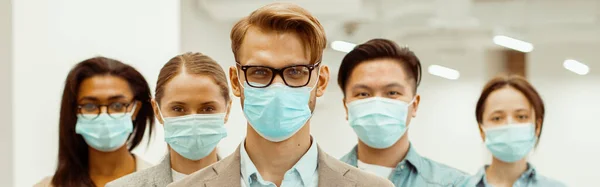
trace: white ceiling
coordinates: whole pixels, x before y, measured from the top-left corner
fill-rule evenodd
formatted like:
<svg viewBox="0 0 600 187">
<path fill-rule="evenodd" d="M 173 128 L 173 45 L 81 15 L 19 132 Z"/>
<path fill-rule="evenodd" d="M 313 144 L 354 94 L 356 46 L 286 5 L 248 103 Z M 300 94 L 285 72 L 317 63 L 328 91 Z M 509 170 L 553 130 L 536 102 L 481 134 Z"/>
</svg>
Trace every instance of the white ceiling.
<svg viewBox="0 0 600 187">
<path fill-rule="evenodd" d="M 600 0 L 290 0 L 302 6 L 318 17 L 325 28 L 330 41 L 337 40 L 343 40 L 353 42 L 362 42 L 374 37 L 381 37 L 393 39 L 399 42 L 420 48 L 467 48 L 496 47 L 491 40 L 494 35 L 501 34 L 528 41 L 537 45 L 568 42 L 573 43 L 600 43 Z M 198 0 L 199 11 L 205 11 L 215 20 L 221 22 L 234 22 L 247 15 L 255 9 L 275 0 Z"/>
</svg>

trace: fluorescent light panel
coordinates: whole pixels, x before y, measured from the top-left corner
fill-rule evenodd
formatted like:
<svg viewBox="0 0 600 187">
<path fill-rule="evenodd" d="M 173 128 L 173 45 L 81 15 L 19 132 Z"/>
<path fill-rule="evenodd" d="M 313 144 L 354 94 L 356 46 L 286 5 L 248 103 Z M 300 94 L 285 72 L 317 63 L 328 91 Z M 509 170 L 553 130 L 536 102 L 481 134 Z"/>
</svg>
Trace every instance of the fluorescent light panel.
<svg viewBox="0 0 600 187">
<path fill-rule="evenodd" d="M 331 44 L 331 48 L 337 51 L 343 52 L 347 53 L 354 49 L 354 47 L 357 45 L 355 44 L 343 41 L 333 41 Z"/>
<path fill-rule="evenodd" d="M 527 53 L 532 51 L 534 47 L 531 43 L 508 37 L 509 36 L 498 35 L 493 38 L 493 42 L 498 45 L 508 48 Z"/>
<path fill-rule="evenodd" d="M 455 80 L 459 78 L 460 76 L 460 72 L 456 70 L 442 66 L 438 65 L 430 65 L 428 68 L 428 72 L 433 75 L 441 77 L 452 80 Z"/>
<path fill-rule="evenodd" d="M 578 61 L 571 59 L 566 59 L 563 64 L 564 68 L 573 72 L 580 75 L 585 75 L 589 73 L 589 67 L 586 65 Z"/>
</svg>

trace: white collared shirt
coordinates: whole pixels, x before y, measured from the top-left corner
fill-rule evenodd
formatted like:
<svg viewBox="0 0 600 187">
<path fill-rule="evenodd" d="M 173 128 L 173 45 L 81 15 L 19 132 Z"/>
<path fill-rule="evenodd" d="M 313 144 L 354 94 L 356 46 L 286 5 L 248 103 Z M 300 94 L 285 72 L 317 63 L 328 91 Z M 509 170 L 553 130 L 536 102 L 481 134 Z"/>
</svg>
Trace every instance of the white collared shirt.
<svg viewBox="0 0 600 187">
<path fill-rule="evenodd" d="M 318 159 L 318 149 L 317 151 L 316 141 L 312 140 L 310 148 L 292 168 L 286 172 L 280 187 L 318 187 L 318 173 L 317 169 Z M 274 183 L 264 180 L 247 154 L 245 147 L 245 141 L 243 141 L 240 146 L 241 178 L 241 187 L 277 187 Z"/>
<path fill-rule="evenodd" d="M 180 173 L 175 170 L 171 168 L 171 174 L 173 182 L 176 182 L 186 177 L 187 177 L 187 175 L 182 173 Z"/>
</svg>

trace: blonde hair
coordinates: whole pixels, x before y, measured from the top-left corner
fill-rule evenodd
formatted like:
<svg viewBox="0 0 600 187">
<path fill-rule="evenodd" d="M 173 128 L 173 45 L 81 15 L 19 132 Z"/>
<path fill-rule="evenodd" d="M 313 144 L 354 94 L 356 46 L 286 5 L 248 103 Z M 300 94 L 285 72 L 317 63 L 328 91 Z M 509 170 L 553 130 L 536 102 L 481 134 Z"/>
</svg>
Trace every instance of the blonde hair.
<svg viewBox="0 0 600 187">
<path fill-rule="evenodd" d="M 323 51 L 326 46 L 326 38 L 324 29 L 317 19 L 310 14 L 307 10 L 297 5 L 289 3 L 272 3 L 256 10 L 236 23 L 232 29 L 230 37 L 232 50 L 234 54 L 236 62 L 239 62 L 238 53 L 248 29 L 252 27 L 257 27 L 264 31 L 287 32 L 293 32 L 298 34 L 303 43 L 305 50 L 309 52 L 311 63 L 321 62 Z"/>
<path fill-rule="evenodd" d="M 193 53 L 189 52 L 174 57 L 167 62 L 160 71 L 155 90 L 155 99 L 159 104 L 164 95 L 164 88 L 167 83 L 176 76 L 185 71 L 187 73 L 195 75 L 206 75 L 211 77 L 220 88 L 222 94 L 226 101 L 230 100 L 228 84 L 225 72 L 219 64 L 211 58 L 201 53 Z"/>
</svg>

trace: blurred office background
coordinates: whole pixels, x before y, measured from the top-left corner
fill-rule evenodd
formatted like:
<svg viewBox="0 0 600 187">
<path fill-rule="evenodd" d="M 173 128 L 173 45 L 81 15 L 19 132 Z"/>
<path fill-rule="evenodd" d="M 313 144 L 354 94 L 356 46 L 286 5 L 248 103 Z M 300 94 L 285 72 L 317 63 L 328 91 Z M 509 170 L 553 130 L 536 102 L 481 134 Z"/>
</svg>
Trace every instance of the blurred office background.
<svg viewBox="0 0 600 187">
<path fill-rule="evenodd" d="M 564 182 L 571 186 L 595 186 L 600 175 L 597 170 L 600 166 L 600 123 L 597 118 L 600 112 L 600 0 L 292 0 L 313 13 L 325 27 L 329 45 L 325 52 L 323 61 L 332 71 L 329 87 L 325 96 L 319 99 L 311 127 L 312 133 L 322 148 L 338 158 L 354 147 L 357 139 L 345 119 L 341 93 L 336 81 L 339 64 L 348 48 L 376 37 L 392 39 L 401 45 L 408 45 L 419 57 L 423 65 L 423 80 L 419 89 L 422 99 L 417 118 L 411 124 L 409 134 L 412 143 L 421 155 L 474 174 L 490 157 L 482 143 L 474 114 L 475 104 L 485 82 L 499 72 L 507 71 L 526 75 L 542 95 L 547 107 L 547 114 L 540 144 L 530 158 L 541 174 Z M 229 33 L 233 23 L 253 10 L 272 1 L 262 0 L 101 0 L 0 0 L 0 186 L 30 186 L 46 176 L 52 175 L 57 163 L 59 105 L 65 78 L 71 67 L 79 61 L 98 55 L 114 58 L 134 66 L 145 75 L 153 90 L 160 68 L 172 57 L 182 52 L 193 51 L 207 54 L 222 64 L 225 70 L 234 63 L 230 47 Z M 229 135 L 219 146 L 220 154 L 227 155 L 234 151 L 245 134 L 246 125 L 238 99 L 235 98 L 227 127 Z M 135 151 L 148 161 L 157 163 L 165 153 L 166 145 L 163 141 L 162 128 L 159 124 L 149 147 L 141 147 Z"/>
</svg>

